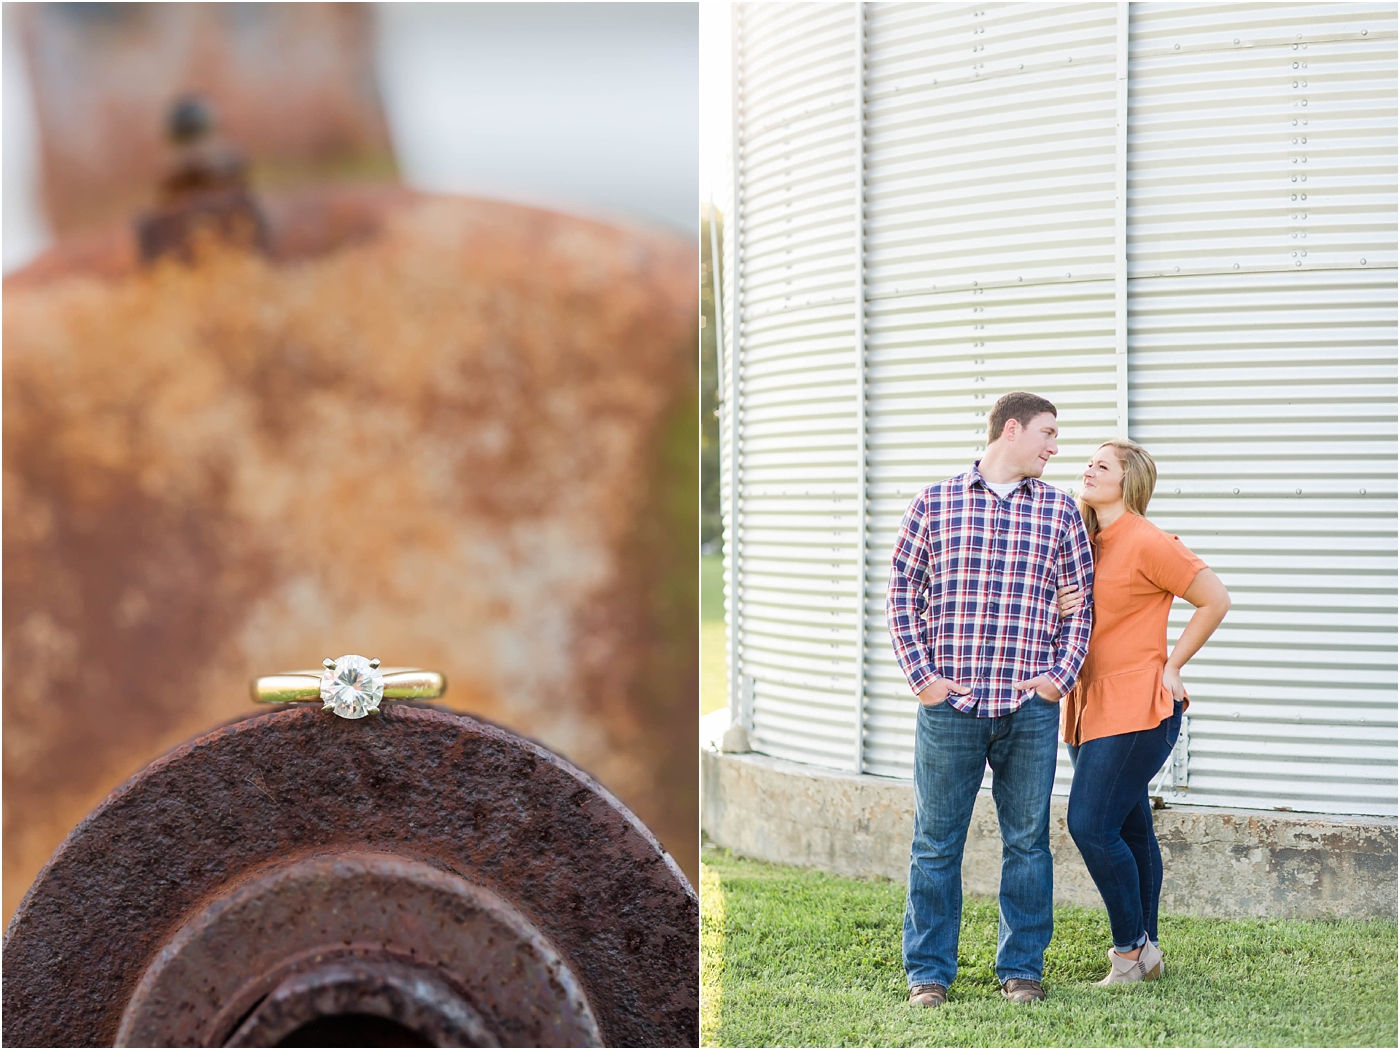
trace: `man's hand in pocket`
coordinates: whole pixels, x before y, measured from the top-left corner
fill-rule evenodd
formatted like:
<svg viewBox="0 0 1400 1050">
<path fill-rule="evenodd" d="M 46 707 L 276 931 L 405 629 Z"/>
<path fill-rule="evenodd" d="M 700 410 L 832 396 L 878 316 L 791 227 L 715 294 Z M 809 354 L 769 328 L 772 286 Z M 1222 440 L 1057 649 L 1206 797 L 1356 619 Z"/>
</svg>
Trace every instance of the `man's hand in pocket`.
<svg viewBox="0 0 1400 1050">
<path fill-rule="evenodd" d="M 1054 684 L 1047 675 L 1042 674 L 1026 681 L 1014 683 L 1013 688 L 1020 690 L 1033 689 L 1041 698 L 1051 702 L 1058 702 L 1062 696 L 1061 692 Z"/>
<path fill-rule="evenodd" d="M 944 678 L 939 678 L 930 683 L 918 696 L 919 701 L 926 706 L 935 706 L 944 702 L 951 693 L 965 695 L 971 692 L 970 687 L 962 686 Z"/>
</svg>

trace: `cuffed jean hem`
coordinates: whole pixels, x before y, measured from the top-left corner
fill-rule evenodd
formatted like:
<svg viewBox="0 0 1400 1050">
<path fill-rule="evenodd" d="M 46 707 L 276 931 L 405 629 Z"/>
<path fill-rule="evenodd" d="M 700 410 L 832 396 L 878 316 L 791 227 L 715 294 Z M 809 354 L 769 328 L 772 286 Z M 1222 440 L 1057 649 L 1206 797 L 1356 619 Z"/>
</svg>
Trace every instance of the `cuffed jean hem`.
<svg viewBox="0 0 1400 1050">
<path fill-rule="evenodd" d="M 1149 939 L 1145 930 L 1133 943 L 1126 946 L 1122 946 L 1114 944 L 1114 950 L 1120 954 L 1126 953 L 1142 947 Z"/>
</svg>

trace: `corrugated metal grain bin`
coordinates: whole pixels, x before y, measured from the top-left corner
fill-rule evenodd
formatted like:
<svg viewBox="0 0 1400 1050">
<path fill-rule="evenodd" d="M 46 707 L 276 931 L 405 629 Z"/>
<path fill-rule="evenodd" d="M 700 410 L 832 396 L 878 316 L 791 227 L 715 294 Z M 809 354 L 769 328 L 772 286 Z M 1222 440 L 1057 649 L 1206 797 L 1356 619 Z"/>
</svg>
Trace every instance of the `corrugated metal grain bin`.
<svg viewBox="0 0 1400 1050">
<path fill-rule="evenodd" d="M 911 770 L 915 706 L 893 657 L 882 615 L 889 554 L 903 509 L 923 485 L 966 469 L 983 448 L 989 406 L 1008 389 L 1036 390 L 1060 407 L 1061 452 L 1045 479 L 1072 489 L 1085 456 L 1102 440 L 1123 432 L 1154 452 L 1161 474 L 1149 516 L 1201 555 L 1231 588 L 1234 610 L 1188 671 L 1189 724 L 1156 789 L 1176 802 L 1391 816 L 1396 813 L 1396 9 L 1394 4 L 989 4 L 739 5 L 734 16 L 734 140 L 726 242 L 723 489 L 732 706 L 759 752 L 829 767 L 906 778 Z M 1168 632 L 1183 627 L 1190 607 L 1178 601 Z M 1068 790 L 1069 764 L 1063 755 L 1056 790 Z"/>
</svg>

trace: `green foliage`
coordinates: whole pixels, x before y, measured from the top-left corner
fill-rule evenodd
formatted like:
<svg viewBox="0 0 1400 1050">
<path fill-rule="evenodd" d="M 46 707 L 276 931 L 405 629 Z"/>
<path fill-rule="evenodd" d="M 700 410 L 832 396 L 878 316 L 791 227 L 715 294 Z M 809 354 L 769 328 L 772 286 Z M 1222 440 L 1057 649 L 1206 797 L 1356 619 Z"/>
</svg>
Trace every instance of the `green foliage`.
<svg viewBox="0 0 1400 1050">
<path fill-rule="evenodd" d="M 959 974 L 944 1008 L 910 1008 L 899 950 L 905 889 L 889 881 L 848 879 L 737 858 L 708 846 L 702 858 L 702 1045 L 738 1046 L 1396 1046 L 1396 922 L 1218 920 L 1169 916 L 1159 924 L 1167 972 L 1161 981 L 1103 989 L 1093 984 L 1106 973 L 1110 930 L 1103 911 L 1057 906 L 1055 935 L 1045 961 L 1046 1002 L 1025 1007 L 1002 1001 L 993 969 L 998 925 L 996 900 L 966 897 L 959 951 Z"/>
</svg>

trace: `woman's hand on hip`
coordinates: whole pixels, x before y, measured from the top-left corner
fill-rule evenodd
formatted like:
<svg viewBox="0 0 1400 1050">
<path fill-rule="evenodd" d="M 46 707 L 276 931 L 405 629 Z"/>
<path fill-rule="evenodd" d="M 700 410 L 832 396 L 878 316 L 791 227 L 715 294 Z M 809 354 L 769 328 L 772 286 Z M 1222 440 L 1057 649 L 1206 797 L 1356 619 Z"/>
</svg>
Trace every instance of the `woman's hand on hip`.
<svg viewBox="0 0 1400 1050">
<path fill-rule="evenodd" d="M 1067 619 L 1082 607 L 1084 600 L 1083 593 L 1078 585 L 1069 585 L 1058 589 L 1057 594 L 1057 600 L 1059 607 L 1059 613 L 1062 619 Z"/>
<path fill-rule="evenodd" d="M 1174 701 L 1183 701 L 1185 694 L 1184 685 L 1181 678 L 1179 670 L 1168 664 L 1165 668 L 1162 675 L 1162 683 L 1171 694 Z"/>
</svg>

